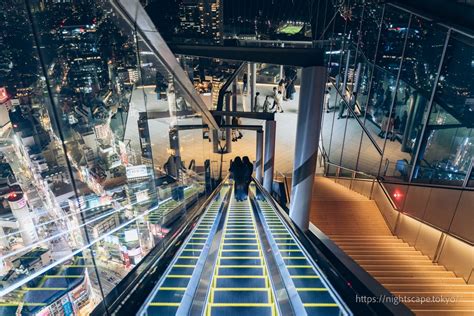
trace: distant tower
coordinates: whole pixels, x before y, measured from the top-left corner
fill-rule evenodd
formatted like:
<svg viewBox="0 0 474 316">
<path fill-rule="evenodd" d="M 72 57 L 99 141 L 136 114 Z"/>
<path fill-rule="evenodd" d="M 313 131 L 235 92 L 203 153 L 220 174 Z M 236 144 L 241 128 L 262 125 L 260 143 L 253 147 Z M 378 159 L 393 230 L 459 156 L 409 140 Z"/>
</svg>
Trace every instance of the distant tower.
<svg viewBox="0 0 474 316">
<path fill-rule="evenodd" d="M 11 193 L 8 197 L 8 203 L 14 216 L 17 220 L 19 224 L 19 228 L 23 241 L 25 245 L 29 245 L 39 240 L 34 223 L 27 204 L 25 199 L 23 193 Z"/>
<path fill-rule="evenodd" d="M 223 40 L 223 0 L 199 0 L 199 8 L 201 27 L 201 33 L 205 36 L 212 39 L 216 43 L 221 43 Z"/>
</svg>

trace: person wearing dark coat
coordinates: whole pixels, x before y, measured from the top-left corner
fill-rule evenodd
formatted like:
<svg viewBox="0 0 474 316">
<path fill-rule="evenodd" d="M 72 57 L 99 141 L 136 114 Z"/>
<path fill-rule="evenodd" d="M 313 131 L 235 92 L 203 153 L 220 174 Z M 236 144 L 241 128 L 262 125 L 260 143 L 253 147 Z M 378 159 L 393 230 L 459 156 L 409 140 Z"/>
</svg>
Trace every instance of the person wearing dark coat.
<svg viewBox="0 0 474 316">
<path fill-rule="evenodd" d="M 243 201 L 245 196 L 245 167 L 240 157 L 236 157 L 234 161 L 232 163 L 229 170 L 234 181 L 235 199 L 238 201 Z"/>
<path fill-rule="evenodd" d="M 248 194 L 249 186 L 250 184 L 253 171 L 253 165 L 250 161 L 248 156 L 244 156 L 242 160 L 244 168 L 244 172 L 245 188 L 245 192 L 244 190 L 245 195 L 245 199 L 247 198 Z"/>
</svg>

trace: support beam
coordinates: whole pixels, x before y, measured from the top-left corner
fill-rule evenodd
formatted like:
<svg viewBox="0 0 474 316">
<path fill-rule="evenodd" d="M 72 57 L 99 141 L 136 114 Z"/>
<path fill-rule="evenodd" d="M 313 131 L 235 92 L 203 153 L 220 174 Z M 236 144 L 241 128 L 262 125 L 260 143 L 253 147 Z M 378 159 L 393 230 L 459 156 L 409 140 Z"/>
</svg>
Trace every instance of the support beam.
<svg viewBox="0 0 474 316">
<path fill-rule="evenodd" d="M 156 65 L 159 69 L 163 68 L 168 73 L 173 75 L 173 80 L 179 88 L 181 95 L 191 106 L 196 112 L 200 113 L 204 122 L 212 128 L 217 129 L 218 125 L 214 118 L 210 113 L 206 105 L 201 97 L 196 90 L 186 74 L 179 64 L 174 53 L 170 49 L 165 40 L 163 39 L 143 7 L 137 0 L 119 0 L 110 2 L 116 10 L 138 34 L 141 40 L 150 50 L 159 61 Z"/>
<path fill-rule="evenodd" d="M 247 118 L 261 120 L 274 120 L 274 113 L 268 112 L 256 112 L 252 113 L 239 111 L 231 111 L 233 112 L 225 111 L 211 111 L 212 114 L 217 117 L 222 116 L 231 115 L 229 116 L 234 116 L 242 118 Z"/>
<path fill-rule="evenodd" d="M 251 63 L 250 66 L 250 87 L 249 91 L 250 89 L 251 110 L 252 112 L 256 112 L 255 105 L 256 84 L 256 63 Z"/>
<path fill-rule="evenodd" d="M 171 49 L 175 54 L 180 55 L 222 59 L 249 62 L 263 63 L 301 67 L 325 66 L 324 53 L 324 48 L 302 47 L 292 47 L 288 48 L 274 47 L 241 47 L 196 45 L 170 45 Z"/>
<path fill-rule="evenodd" d="M 226 128 L 225 132 L 226 142 L 226 153 L 231 153 L 232 151 L 232 129 L 230 128 Z M 231 110 L 231 96 L 228 92 L 225 96 L 225 101 L 226 109 L 229 113 Z M 231 125 L 232 123 L 232 118 L 229 114 L 225 117 L 225 121 L 226 125 Z"/>
<path fill-rule="evenodd" d="M 238 93 L 237 78 L 235 78 L 235 79 L 232 83 L 232 111 L 235 112 L 237 111 L 237 97 Z"/>
<path fill-rule="evenodd" d="M 219 138 L 219 130 L 215 129 L 212 129 L 212 137 L 213 149 L 213 153 L 220 153 L 219 146 L 220 141 Z"/>
<path fill-rule="evenodd" d="M 273 181 L 274 167 L 275 146 L 276 128 L 276 121 L 266 121 L 265 128 L 265 147 L 264 170 L 264 187 L 271 195 Z"/>
<path fill-rule="evenodd" d="M 292 191 L 290 211 L 290 217 L 300 229 L 304 231 L 308 230 L 315 170 L 316 168 L 318 146 L 321 128 L 324 97 L 326 78 L 326 67 L 308 67 L 302 69 L 302 75 L 299 104 L 295 145 L 294 164 L 292 182 Z"/>
<path fill-rule="evenodd" d="M 263 152 L 263 132 L 264 131 L 260 130 L 256 132 L 256 151 L 255 172 L 255 177 L 258 182 L 262 183 L 263 175 L 262 176 Z"/>
</svg>

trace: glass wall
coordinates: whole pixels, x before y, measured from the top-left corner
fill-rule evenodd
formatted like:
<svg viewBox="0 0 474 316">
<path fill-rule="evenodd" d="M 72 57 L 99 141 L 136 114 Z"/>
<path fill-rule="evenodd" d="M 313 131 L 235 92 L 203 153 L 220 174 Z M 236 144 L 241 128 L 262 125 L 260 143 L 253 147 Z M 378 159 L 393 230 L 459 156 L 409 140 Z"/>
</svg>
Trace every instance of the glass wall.
<svg viewBox="0 0 474 316">
<path fill-rule="evenodd" d="M 330 77 L 333 83 L 332 88 L 339 92 L 332 92 L 334 108 L 324 114 L 323 143 L 330 161 L 346 167 L 382 177 L 387 181 L 417 182 L 458 186 L 464 185 L 473 155 L 472 132 L 474 121 L 472 99 L 474 94 L 472 80 L 474 69 L 473 36 L 464 34 L 389 4 L 383 5 L 367 2 L 363 4 L 355 4 L 352 8 L 350 19 L 342 13 L 335 16 L 332 39 L 346 42 L 344 51 L 332 57 Z M 338 123 L 342 118 L 343 124 Z"/>
<path fill-rule="evenodd" d="M 205 166 L 212 153 L 212 145 L 205 137 L 202 117 L 193 110 L 183 90 L 138 32 L 106 1 L 55 2 L 5 1 L 1 3 L 0 64 L 0 315 L 87 315 L 121 282 L 138 269 L 142 269 L 151 254 L 155 256 L 169 244 L 171 236 L 205 198 Z"/>
</svg>

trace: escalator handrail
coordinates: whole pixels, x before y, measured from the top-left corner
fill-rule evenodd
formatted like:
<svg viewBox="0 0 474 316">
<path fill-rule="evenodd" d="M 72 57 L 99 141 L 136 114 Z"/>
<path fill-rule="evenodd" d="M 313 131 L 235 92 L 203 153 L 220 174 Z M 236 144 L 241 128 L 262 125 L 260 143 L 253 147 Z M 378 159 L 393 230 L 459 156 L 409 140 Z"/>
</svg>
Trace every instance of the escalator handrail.
<svg viewBox="0 0 474 316">
<path fill-rule="evenodd" d="M 226 177 L 207 198 L 199 208 L 181 222 L 179 226 L 175 227 L 144 257 L 142 261 L 125 276 L 103 300 L 100 304 L 96 306 L 91 315 L 94 316 L 114 314 L 125 314 L 129 313 L 133 314 L 140 309 L 141 305 L 146 301 L 147 296 L 142 293 L 150 293 L 154 286 L 153 279 L 159 279 L 161 276 L 158 272 L 166 270 L 166 268 L 172 261 L 177 250 L 181 247 L 183 242 L 192 231 L 194 226 L 210 205 L 225 184 L 228 176 Z M 172 241 L 166 246 L 166 240 Z M 147 267 L 143 268 L 144 264 Z"/>
<path fill-rule="evenodd" d="M 354 272 L 347 268 L 340 255 L 336 255 L 330 247 L 322 240 L 310 232 L 305 233 L 298 227 L 293 222 L 289 216 L 274 200 L 258 181 L 253 179 L 256 186 L 266 200 L 276 212 L 286 225 L 288 229 L 303 247 L 311 260 L 316 263 L 319 268 L 325 275 L 331 284 L 344 302 L 354 314 L 375 315 L 414 315 L 406 306 L 401 303 L 397 305 L 388 303 L 392 302 L 397 302 L 397 298 L 366 272 L 360 268 L 367 276 L 370 281 L 371 285 L 369 285 L 359 279 Z M 385 297 L 385 302 L 369 304 L 357 302 L 357 298 L 363 298 L 361 297 L 372 298 Z M 353 261 L 348 256 L 344 254 L 347 259 Z"/>
</svg>

